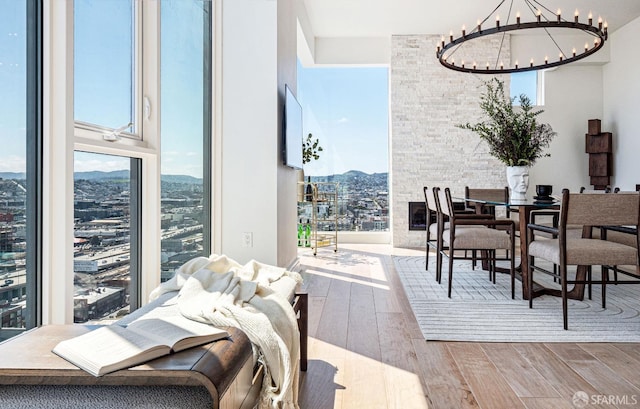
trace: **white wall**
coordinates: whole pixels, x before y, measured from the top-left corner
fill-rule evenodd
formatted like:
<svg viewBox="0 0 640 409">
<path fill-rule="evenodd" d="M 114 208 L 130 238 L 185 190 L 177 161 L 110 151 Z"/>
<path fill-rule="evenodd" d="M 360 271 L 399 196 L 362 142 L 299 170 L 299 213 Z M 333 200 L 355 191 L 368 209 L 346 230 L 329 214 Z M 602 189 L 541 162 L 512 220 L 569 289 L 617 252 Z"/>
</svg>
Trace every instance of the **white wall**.
<svg viewBox="0 0 640 409">
<path fill-rule="evenodd" d="M 298 46 L 297 42 L 298 28 L 296 16 L 298 11 L 294 0 L 278 0 L 278 7 L 278 123 L 277 144 L 278 148 L 277 165 L 277 181 L 278 185 L 277 192 L 277 265 L 287 267 L 297 258 L 297 189 L 298 175 L 297 171 L 282 165 L 282 159 L 280 152 L 282 152 L 282 122 L 285 84 L 289 85 L 297 96 L 297 54 Z"/>
<path fill-rule="evenodd" d="M 216 156 L 219 163 L 215 167 L 220 174 L 217 178 L 218 206 L 214 222 L 215 236 L 214 250 L 243 263 L 253 259 L 269 264 L 287 266 L 296 258 L 296 172 L 283 166 L 281 156 L 281 117 L 285 82 L 295 89 L 296 77 L 296 23 L 292 0 L 271 1 L 263 0 L 224 0 L 221 9 L 222 17 L 219 43 L 221 60 L 218 103 L 220 107 L 217 119 L 221 124 L 218 131 L 216 147 L 221 151 Z M 243 245 L 244 233 L 251 233 L 253 242 L 251 248 Z"/>
<path fill-rule="evenodd" d="M 552 156 L 539 159 L 530 171 L 530 186 L 534 188 L 536 184 L 551 184 L 556 195 L 563 189 L 578 190 L 581 186 L 590 187 L 588 171 L 588 156 L 585 152 L 585 137 L 589 119 L 602 119 L 602 67 L 589 65 L 585 66 L 574 63 L 545 73 L 545 105 L 540 108 L 545 111 L 539 117 L 542 122 L 549 123 L 557 133 L 548 151 Z M 602 131 L 610 131 L 603 124 Z"/>
<path fill-rule="evenodd" d="M 603 128 L 613 133 L 613 143 L 614 147 L 613 158 L 614 167 L 613 171 L 612 186 L 617 186 L 624 190 L 634 190 L 636 184 L 640 184 L 640 105 L 638 101 L 640 94 L 640 75 L 638 71 L 640 64 L 640 49 L 637 44 L 637 39 L 640 34 L 640 18 L 631 22 L 611 35 L 611 62 L 604 67 L 603 74 L 604 80 L 603 99 L 604 103 Z"/>
</svg>

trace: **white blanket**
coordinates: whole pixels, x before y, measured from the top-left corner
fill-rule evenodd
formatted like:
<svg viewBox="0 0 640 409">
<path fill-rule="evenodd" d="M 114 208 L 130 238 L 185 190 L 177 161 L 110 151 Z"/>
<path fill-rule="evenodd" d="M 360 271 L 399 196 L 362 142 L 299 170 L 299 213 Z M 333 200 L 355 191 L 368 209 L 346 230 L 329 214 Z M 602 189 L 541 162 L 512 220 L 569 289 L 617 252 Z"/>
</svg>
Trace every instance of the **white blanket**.
<svg viewBox="0 0 640 409">
<path fill-rule="evenodd" d="M 213 254 L 209 258 L 201 257 L 190 260 L 177 270 L 173 278 L 153 290 L 149 299 L 154 300 L 163 293 L 179 290 L 178 303 L 181 313 L 188 318 L 218 326 L 233 326 L 242 329 L 257 348 L 259 357 L 265 363 L 265 372 L 260 401 L 258 408 L 298 409 L 299 343 L 299 333 L 295 314 L 289 301 L 269 288 L 269 284 L 287 275 L 299 282 L 303 281 L 298 273 L 252 261 L 243 266 L 225 256 Z"/>
</svg>

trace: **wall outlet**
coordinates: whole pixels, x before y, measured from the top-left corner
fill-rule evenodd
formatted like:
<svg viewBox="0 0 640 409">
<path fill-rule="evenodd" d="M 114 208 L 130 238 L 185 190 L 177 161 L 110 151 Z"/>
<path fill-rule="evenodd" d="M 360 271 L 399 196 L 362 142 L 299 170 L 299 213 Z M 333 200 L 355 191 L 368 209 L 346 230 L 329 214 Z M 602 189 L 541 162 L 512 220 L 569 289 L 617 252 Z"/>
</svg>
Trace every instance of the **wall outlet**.
<svg viewBox="0 0 640 409">
<path fill-rule="evenodd" d="M 253 247 L 253 233 L 251 232 L 243 232 L 242 235 L 242 247 L 245 248 Z"/>
</svg>

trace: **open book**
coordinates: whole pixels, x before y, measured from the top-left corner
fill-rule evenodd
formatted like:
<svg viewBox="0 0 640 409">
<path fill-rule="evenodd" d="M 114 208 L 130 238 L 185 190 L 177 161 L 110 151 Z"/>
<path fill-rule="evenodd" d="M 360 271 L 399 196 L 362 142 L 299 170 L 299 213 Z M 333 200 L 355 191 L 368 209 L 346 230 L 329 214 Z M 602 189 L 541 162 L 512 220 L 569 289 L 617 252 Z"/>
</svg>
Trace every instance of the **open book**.
<svg viewBox="0 0 640 409">
<path fill-rule="evenodd" d="M 226 331 L 213 326 L 195 321 L 182 317 L 173 316 L 164 318 L 141 318 L 124 327 L 115 324 L 101 327 L 85 334 L 59 342 L 51 351 L 95 376 L 100 376 L 118 370 L 146 362 L 161 356 L 214 341 L 229 336 Z"/>
</svg>

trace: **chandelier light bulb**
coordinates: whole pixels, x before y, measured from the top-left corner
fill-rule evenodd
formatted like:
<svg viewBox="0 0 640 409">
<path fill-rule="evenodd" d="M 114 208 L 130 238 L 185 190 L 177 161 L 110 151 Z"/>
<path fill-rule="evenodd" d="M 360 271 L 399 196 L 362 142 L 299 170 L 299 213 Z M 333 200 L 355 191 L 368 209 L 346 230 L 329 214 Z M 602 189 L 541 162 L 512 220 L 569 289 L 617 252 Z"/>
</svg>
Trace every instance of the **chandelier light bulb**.
<svg viewBox="0 0 640 409">
<path fill-rule="evenodd" d="M 534 58 L 531 58 L 530 63 L 530 67 L 533 67 L 534 60 L 532 59 Z"/>
<path fill-rule="evenodd" d="M 498 14 L 496 17 L 496 27 L 499 28 L 500 26 L 500 17 Z"/>
<path fill-rule="evenodd" d="M 539 9 L 537 9 L 536 14 L 537 22 L 540 22 L 541 20 L 541 10 Z"/>
<path fill-rule="evenodd" d="M 558 9 L 557 12 L 557 20 L 559 24 L 561 21 L 561 9 Z"/>
<path fill-rule="evenodd" d="M 575 11 L 574 18 L 574 22 L 577 23 L 579 22 L 579 12 L 577 8 Z"/>
<path fill-rule="evenodd" d="M 576 50 L 575 46 L 572 50 L 573 57 L 577 56 L 576 55 Z"/>
<path fill-rule="evenodd" d="M 516 21 L 518 25 L 521 23 L 520 12 L 518 11 L 516 15 Z"/>
<path fill-rule="evenodd" d="M 599 17 L 598 20 L 598 26 L 601 31 L 603 25 L 603 21 L 602 17 Z"/>
<path fill-rule="evenodd" d="M 592 25 L 593 21 L 593 17 L 592 12 L 589 12 L 588 17 L 588 24 L 591 25 Z"/>
<path fill-rule="evenodd" d="M 464 37 L 466 34 L 466 28 L 464 24 L 462 27 L 462 36 Z"/>
<path fill-rule="evenodd" d="M 481 23 L 479 19 L 477 21 L 477 28 L 478 32 L 481 32 Z"/>
<path fill-rule="evenodd" d="M 453 42 L 453 33 L 451 29 L 449 36 L 450 40 L 450 42 Z"/>
</svg>

